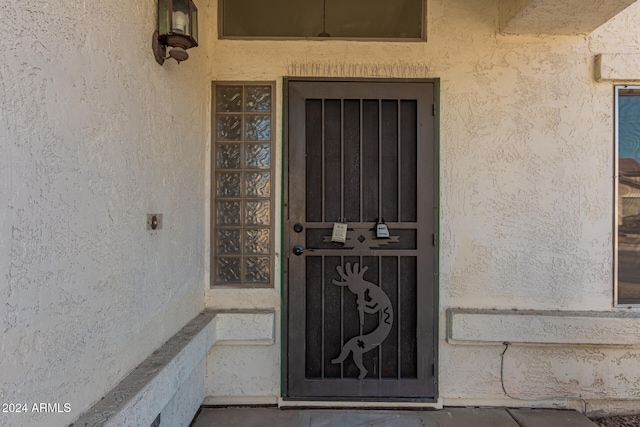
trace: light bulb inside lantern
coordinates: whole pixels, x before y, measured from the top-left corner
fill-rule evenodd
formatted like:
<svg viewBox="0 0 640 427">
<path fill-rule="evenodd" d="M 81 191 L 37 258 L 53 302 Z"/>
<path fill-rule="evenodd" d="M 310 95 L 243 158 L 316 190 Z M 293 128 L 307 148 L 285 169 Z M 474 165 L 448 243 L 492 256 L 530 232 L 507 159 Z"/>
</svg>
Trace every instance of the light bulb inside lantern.
<svg viewBox="0 0 640 427">
<path fill-rule="evenodd" d="M 172 31 L 176 33 L 187 34 L 188 18 L 187 14 L 181 11 L 174 11 L 172 18 L 173 26 Z"/>
</svg>

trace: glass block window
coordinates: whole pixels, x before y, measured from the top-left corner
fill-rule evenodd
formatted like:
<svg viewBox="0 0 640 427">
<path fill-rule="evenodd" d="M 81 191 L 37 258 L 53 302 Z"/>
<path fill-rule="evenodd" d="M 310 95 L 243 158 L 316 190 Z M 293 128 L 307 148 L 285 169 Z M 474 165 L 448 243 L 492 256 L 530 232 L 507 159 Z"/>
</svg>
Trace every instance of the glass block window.
<svg viewBox="0 0 640 427">
<path fill-rule="evenodd" d="M 274 118 L 273 97 L 274 83 L 234 83 L 216 82 L 213 86 L 212 200 L 212 286 L 269 287 L 273 285 L 273 217 L 274 202 L 272 125 Z"/>
</svg>

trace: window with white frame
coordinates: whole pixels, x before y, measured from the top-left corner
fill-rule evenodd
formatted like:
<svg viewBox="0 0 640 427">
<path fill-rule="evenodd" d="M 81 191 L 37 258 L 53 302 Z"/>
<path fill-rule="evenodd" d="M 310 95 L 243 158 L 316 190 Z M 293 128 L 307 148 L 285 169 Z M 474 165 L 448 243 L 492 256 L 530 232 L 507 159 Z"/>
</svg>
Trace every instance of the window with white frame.
<svg viewBox="0 0 640 427">
<path fill-rule="evenodd" d="M 616 304 L 621 305 L 631 305 L 640 304 L 640 87 L 620 86 L 616 88 L 616 171 L 617 180 L 616 185 L 616 231 L 615 235 L 616 285 Z"/>
</svg>

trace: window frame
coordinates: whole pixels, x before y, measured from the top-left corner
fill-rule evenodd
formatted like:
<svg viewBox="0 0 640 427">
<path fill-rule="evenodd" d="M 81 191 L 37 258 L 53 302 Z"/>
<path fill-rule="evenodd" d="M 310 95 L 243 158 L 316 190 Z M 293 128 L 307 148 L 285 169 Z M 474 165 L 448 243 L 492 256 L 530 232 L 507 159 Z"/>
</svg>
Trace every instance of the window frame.
<svg viewBox="0 0 640 427">
<path fill-rule="evenodd" d="M 306 37 L 302 36 L 296 37 L 274 36 L 226 36 L 224 33 L 224 0 L 217 0 L 218 10 L 217 16 L 218 30 L 218 39 L 223 40 L 248 40 L 271 41 L 297 41 L 302 40 L 325 41 L 339 40 L 340 41 L 358 41 L 381 42 L 403 42 L 408 43 L 427 42 L 427 0 L 421 0 L 421 36 L 418 38 L 388 38 L 366 37 Z"/>
<path fill-rule="evenodd" d="M 614 269 L 613 274 L 614 289 L 613 302 L 615 308 L 640 308 L 640 302 L 636 303 L 620 302 L 620 295 L 619 268 L 619 228 L 620 224 L 619 220 L 620 202 L 619 186 L 620 174 L 620 106 L 619 102 L 621 96 L 637 96 L 640 103 L 640 85 L 616 85 L 614 88 L 614 178 L 613 182 L 614 198 L 613 209 L 614 213 L 613 242 Z M 638 91 L 637 95 L 621 95 L 621 91 L 634 90 Z"/>
</svg>

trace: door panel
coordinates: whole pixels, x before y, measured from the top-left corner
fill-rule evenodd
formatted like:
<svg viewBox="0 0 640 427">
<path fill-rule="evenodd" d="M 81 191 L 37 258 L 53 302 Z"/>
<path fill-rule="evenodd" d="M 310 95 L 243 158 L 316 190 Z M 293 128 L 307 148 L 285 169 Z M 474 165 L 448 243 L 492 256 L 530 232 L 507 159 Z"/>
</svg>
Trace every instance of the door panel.
<svg viewBox="0 0 640 427">
<path fill-rule="evenodd" d="M 291 398 L 435 400 L 436 286 L 436 201 L 435 88 L 435 82 L 365 82 L 288 80 L 287 85 L 287 205 L 285 235 L 288 252 L 286 296 L 287 374 L 285 396 Z M 343 244 L 331 241 L 332 227 L 338 221 L 348 223 L 347 241 Z M 374 228 L 379 220 L 389 227 L 389 239 L 377 239 Z"/>
</svg>

